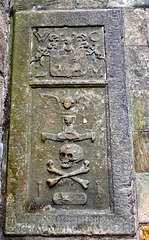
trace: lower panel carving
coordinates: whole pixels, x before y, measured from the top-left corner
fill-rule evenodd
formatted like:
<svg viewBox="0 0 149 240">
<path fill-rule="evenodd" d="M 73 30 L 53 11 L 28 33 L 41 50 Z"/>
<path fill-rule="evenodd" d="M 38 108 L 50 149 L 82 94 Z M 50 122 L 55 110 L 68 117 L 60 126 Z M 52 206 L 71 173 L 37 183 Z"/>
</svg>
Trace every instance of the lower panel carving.
<svg viewBox="0 0 149 240">
<path fill-rule="evenodd" d="M 83 87 L 77 88 L 71 87 L 69 88 L 36 88 L 32 90 L 32 128 L 31 157 L 29 173 L 28 190 L 27 211 L 40 211 L 43 209 L 50 208 L 59 210 L 63 204 L 63 210 L 67 204 L 70 210 L 107 210 L 110 208 L 109 197 L 109 178 L 108 171 L 107 148 L 107 135 L 108 131 L 107 124 L 107 114 L 106 87 Z"/>
</svg>

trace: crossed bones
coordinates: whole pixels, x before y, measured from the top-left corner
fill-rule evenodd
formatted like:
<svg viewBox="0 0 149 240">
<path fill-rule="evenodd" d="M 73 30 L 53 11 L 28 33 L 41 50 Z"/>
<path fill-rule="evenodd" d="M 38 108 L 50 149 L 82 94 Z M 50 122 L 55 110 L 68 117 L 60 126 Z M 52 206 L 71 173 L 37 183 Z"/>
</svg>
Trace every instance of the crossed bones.
<svg viewBox="0 0 149 240">
<path fill-rule="evenodd" d="M 88 183 L 89 185 L 90 181 L 78 178 L 79 177 L 74 177 L 74 176 L 85 173 L 88 173 L 90 169 L 88 167 L 90 163 L 88 160 L 85 160 L 82 166 L 77 170 L 67 174 L 64 172 L 55 168 L 53 164 L 53 162 L 54 161 L 50 160 L 47 165 L 48 165 L 48 169 L 46 169 L 50 172 L 55 173 L 61 176 L 56 178 L 50 179 L 47 180 L 47 181 L 49 185 L 49 187 L 53 187 L 56 184 L 62 179 L 65 178 L 69 178 L 83 186 L 84 189 L 87 189 L 88 187 Z"/>
</svg>

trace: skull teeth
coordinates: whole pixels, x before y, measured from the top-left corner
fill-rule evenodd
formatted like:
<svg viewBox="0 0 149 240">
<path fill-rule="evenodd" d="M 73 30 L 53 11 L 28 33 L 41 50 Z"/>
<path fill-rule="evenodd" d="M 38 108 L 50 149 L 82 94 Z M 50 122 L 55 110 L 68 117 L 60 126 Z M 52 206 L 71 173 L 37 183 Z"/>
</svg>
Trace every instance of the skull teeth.
<svg viewBox="0 0 149 240">
<path fill-rule="evenodd" d="M 73 164 L 68 163 L 64 163 L 64 161 L 61 165 L 61 167 L 66 168 L 72 167 L 70 166 Z"/>
</svg>

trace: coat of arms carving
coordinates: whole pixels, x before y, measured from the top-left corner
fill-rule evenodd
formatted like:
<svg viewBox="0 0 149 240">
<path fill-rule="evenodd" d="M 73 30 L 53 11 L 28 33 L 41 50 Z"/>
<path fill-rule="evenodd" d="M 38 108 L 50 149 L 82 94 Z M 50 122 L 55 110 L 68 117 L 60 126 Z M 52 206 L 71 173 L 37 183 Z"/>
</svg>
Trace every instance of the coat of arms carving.
<svg viewBox="0 0 149 240">
<path fill-rule="evenodd" d="M 103 29 L 102 27 L 95 27 L 94 30 L 88 27 L 89 28 L 81 28 L 81 30 L 78 28 L 58 28 L 54 30 L 50 29 L 33 29 L 33 36 L 31 68 L 31 78 L 42 78 L 46 79 L 64 77 L 71 78 L 78 77 L 90 78 L 99 77 L 105 80 L 105 61 Z"/>
</svg>

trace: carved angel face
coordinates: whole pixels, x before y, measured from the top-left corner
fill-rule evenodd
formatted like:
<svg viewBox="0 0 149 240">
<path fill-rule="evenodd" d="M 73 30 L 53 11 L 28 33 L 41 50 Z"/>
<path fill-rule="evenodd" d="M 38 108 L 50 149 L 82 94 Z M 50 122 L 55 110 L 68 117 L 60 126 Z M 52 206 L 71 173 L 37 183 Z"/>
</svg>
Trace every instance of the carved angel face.
<svg viewBox="0 0 149 240">
<path fill-rule="evenodd" d="M 66 99 L 65 97 L 63 104 L 64 104 L 64 108 L 67 109 L 71 108 L 73 102 L 72 98 L 68 97 Z"/>
<path fill-rule="evenodd" d="M 84 158 L 84 154 L 82 149 L 79 145 L 73 144 L 66 144 L 62 146 L 59 151 L 59 159 L 61 162 L 61 167 L 64 168 L 68 168 L 72 167 L 73 163 L 77 163 L 83 160 Z"/>
<path fill-rule="evenodd" d="M 73 48 L 72 43 L 72 39 L 70 37 L 66 37 L 64 42 L 65 44 L 65 48 L 64 49 L 68 52 L 72 50 Z"/>
</svg>

